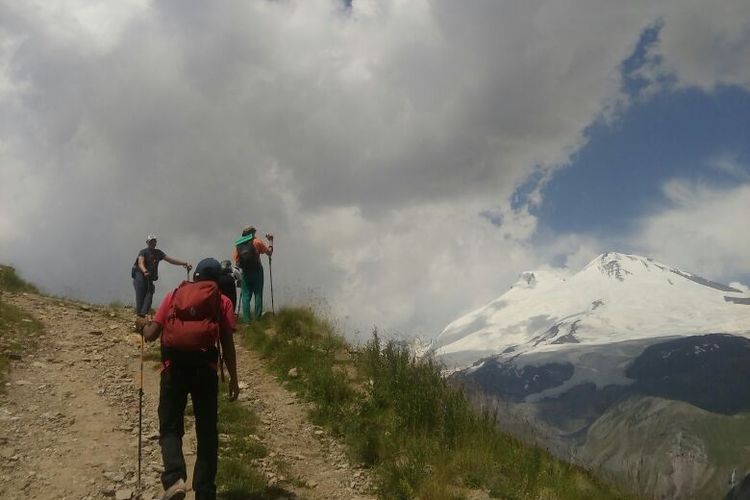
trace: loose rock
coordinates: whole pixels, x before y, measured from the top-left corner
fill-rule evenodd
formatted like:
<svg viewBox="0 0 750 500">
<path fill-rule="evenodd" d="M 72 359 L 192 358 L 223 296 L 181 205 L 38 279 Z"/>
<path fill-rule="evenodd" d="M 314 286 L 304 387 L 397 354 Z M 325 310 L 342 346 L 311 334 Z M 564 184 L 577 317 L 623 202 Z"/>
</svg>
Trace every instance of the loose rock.
<svg viewBox="0 0 750 500">
<path fill-rule="evenodd" d="M 133 490 L 131 489 L 120 489 L 122 490 L 118 490 L 115 494 L 115 499 L 118 500 L 129 500 L 132 498 L 133 494 Z"/>
</svg>

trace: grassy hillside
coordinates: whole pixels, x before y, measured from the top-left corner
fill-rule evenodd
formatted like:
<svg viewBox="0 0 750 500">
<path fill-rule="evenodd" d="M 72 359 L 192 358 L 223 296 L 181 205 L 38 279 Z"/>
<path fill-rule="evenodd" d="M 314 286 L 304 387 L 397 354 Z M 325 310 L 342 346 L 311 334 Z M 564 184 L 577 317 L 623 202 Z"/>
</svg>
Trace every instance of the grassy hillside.
<svg viewBox="0 0 750 500">
<path fill-rule="evenodd" d="M 11 359 L 19 359 L 36 344 L 36 336 L 42 329 L 41 323 L 31 316 L 22 312 L 21 310 L 4 300 L 2 296 L 4 292 L 27 292 L 38 293 L 36 287 L 22 280 L 11 266 L 0 265 L 0 391 L 4 391 L 6 376 Z"/>
<path fill-rule="evenodd" d="M 346 442 L 352 459 L 369 465 L 375 472 L 379 497 L 387 498 L 461 499 L 481 490 L 493 497 L 511 499 L 586 499 L 631 498 L 627 494 L 596 479 L 585 470 L 557 460 L 541 449 L 530 447 L 498 431 L 494 414 L 475 414 L 461 391 L 448 384 L 433 361 L 416 361 L 405 346 L 390 342 L 383 342 L 375 335 L 367 345 L 357 348 L 347 345 L 331 326 L 306 309 L 285 309 L 274 318 L 268 318 L 244 328 L 244 341 L 265 356 L 278 376 L 305 398 L 315 403 L 312 417 L 315 422 L 330 429 Z"/>
<path fill-rule="evenodd" d="M 0 291 L 15 292 L 39 293 L 38 289 L 33 285 L 20 278 L 13 267 L 0 264 Z"/>
</svg>

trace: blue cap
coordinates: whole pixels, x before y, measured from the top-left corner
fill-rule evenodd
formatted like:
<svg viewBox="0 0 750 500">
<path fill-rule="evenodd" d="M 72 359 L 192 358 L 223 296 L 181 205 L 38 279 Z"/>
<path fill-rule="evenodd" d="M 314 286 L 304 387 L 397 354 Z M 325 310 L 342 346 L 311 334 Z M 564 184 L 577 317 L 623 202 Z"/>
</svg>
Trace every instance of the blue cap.
<svg viewBox="0 0 750 500">
<path fill-rule="evenodd" d="M 200 281 L 211 280 L 215 281 L 218 280 L 221 274 L 221 265 L 215 258 L 203 258 L 197 265 L 193 277 L 194 281 Z"/>
</svg>

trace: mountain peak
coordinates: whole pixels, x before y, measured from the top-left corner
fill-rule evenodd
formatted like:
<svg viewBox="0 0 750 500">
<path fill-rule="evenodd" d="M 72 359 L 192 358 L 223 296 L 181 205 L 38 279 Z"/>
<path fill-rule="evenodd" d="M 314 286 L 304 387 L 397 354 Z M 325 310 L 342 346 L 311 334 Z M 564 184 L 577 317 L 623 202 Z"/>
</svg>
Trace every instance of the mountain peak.
<svg viewBox="0 0 750 500">
<path fill-rule="evenodd" d="M 611 278 L 614 278 L 623 282 L 626 276 L 633 273 L 627 269 L 626 262 L 626 258 L 637 260 L 641 260 L 638 257 L 625 255 L 615 252 L 608 252 L 601 255 L 597 264 L 599 270 L 602 274 Z"/>
<path fill-rule="evenodd" d="M 484 357 L 499 355 L 509 357 L 541 351 L 565 350 L 572 343 L 599 345 L 614 342 L 635 341 L 664 336 L 680 336 L 721 332 L 750 334 L 748 328 L 750 295 L 730 286 L 721 284 L 641 256 L 616 252 L 605 252 L 594 259 L 576 274 L 563 274 L 563 270 L 549 268 L 522 273 L 511 289 L 484 307 L 450 323 L 433 343 L 433 351 L 448 364 L 458 365 Z"/>
<path fill-rule="evenodd" d="M 659 263 L 650 258 L 637 255 L 609 251 L 599 255 L 588 264 L 581 272 L 594 271 L 608 278 L 620 281 L 624 281 L 630 276 L 652 271 L 657 269 L 663 272 L 680 272 L 668 266 Z"/>
<path fill-rule="evenodd" d="M 630 276 L 643 276 L 647 273 L 656 273 L 662 280 L 666 280 L 670 285 L 674 285 L 674 281 L 683 278 L 697 284 L 724 292 L 735 293 L 742 293 L 742 290 L 707 279 L 702 277 L 656 261 L 654 259 L 633 254 L 627 254 L 615 252 L 605 252 L 594 259 L 583 269 L 581 273 L 593 270 L 608 278 L 614 279 L 623 282 Z"/>
</svg>

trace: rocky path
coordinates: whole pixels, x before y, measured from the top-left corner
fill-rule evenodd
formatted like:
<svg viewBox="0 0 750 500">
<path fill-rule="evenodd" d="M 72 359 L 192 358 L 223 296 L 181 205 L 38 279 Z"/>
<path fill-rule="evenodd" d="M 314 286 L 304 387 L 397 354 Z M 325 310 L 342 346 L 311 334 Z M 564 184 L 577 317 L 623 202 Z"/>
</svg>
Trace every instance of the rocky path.
<svg viewBox="0 0 750 500">
<path fill-rule="evenodd" d="M 306 418 L 309 407 L 280 385 L 273 377 L 268 375 L 256 353 L 238 346 L 239 378 L 249 385 L 240 396 L 240 401 L 251 406 L 260 417 L 263 428 L 263 442 L 270 451 L 269 456 L 258 464 L 269 476 L 272 483 L 297 478 L 296 482 L 305 484 L 302 488 L 290 488 L 301 497 L 308 498 L 352 500 L 375 498 L 366 493 L 370 488 L 369 471 L 350 464 L 341 445 L 323 430 L 311 424 Z M 282 471 L 273 468 L 271 464 L 279 458 L 283 464 Z"/>
<path fill-rule="evenodd" d="M 13 362 L 4 393 L 0 394 L 0 493 L 1 499 L 128 499 L 137 497 L 138 378 L 140 353 L 140 338 L 130 332 L 131 314 L 127 311 L 77 304 L 29 294 L 4 294 L 2 298 L 32 314 L 43 322 L 45 328 L 37 350 Z M 330 499 L 367 499 L 370 481 L 367 471 L 350 465 L 340 445 L 306 419 L 308 408 L 267 373 L 257 355 L 238 346 L 238 361 L 242 391 L 238 403 L 251 407 L 260 417 L 263 429 L 260 437 L 270 454 L 257 462 L 256 466 L 265 473 L 270 485 L 287 492 L 281 498 Z M 143 499 L 161 498 L 161 462 L 157 438 L 158 362 L 148 361 L 144 372 Z M 188 416 L 184 449 L 190 470 L 194 457 L 193 428 Z"/>
</svg>

